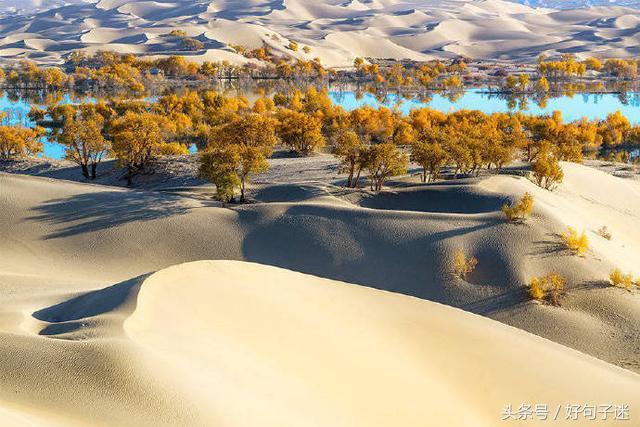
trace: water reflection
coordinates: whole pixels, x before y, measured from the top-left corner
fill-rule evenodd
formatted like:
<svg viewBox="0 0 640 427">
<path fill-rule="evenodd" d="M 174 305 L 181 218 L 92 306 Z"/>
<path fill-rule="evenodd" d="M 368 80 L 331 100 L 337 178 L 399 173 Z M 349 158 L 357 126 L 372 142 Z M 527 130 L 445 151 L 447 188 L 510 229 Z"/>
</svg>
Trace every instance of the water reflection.
<svg viewBox="0 0 640 427">
<path fill-rule="evenodd" d="M 495 88 L 476 88 L 464 90 L 432 91 L 423 91 L 401 94 L 364 87 L 352 87 L 346 84 L 332 86 L 328 92 L 333 102 L 349 111 L 362 106 L 397 108 L 402 114 L 407 114 L 413 109 L 427 107 L 446 112 L 461 110 L 479 110 L 487 114 L 499 112 L 520 112 L 536 115 L 548 115 L 556 111 L 562 111 L 565 121 L 575 121 L 584 117 L 590 120 L 604 119 L 608 115 L 619 110 L 627 117 L 632 124 L 640 124 L 640 91 L 618 91 L 593 93 L 579 92 L 585 85 L 575 85 L 564 88 L 562 92 L 553 92 L 549 95 L 533 93 L 509 94 Z M 0 98 L 0 110 L 5 113 L 3 124 L 33 126 L 27 115 L 32 106 L 40 106 L 61 103 L 94 102 L 98 99 L 113 99 L 114 95 L 96 93 L 88 94 L 72 94 L 57 92 L 28 91 L 24 92 L 7 91 Z M 240 82 L 221 86 L 205 87 L 232 95 L 245 95 L 251 100 L 263 95 L 269 96 L 278 91 L 284 92 L 291 89 L 276 83 L 269 86 L 243 86 Z M 55 143 L 45 142 L 44 155 L 54 158 L 62 158 L 63 148 Z M 168 91 L 178 91 L 187 89 L 156 87 L 141 95 L 145 99 L 155 99 Z M 118 94 L 116 98 L 131 98 L 131 94 Z M 640 157 L 637 152 L 630 152 L 630 157 Z"/>
</svg>

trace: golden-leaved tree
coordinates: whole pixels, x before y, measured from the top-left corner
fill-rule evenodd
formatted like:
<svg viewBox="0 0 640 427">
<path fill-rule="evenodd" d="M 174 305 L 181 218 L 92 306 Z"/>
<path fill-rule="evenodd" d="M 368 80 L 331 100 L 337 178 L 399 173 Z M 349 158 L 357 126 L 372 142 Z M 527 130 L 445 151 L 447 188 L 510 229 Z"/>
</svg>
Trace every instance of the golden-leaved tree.
<svg viewBox="0 0 640 427">
<path fill-rule="evenodd" d="M 244 201 L 246 197 L 246 185 L 251 175 L 262 172 L 268 169 L 267 159 L 271 154 L 277 140 L 275 133 L 275 120 L 268 116 L 256 113 L 251 113 L 237 116 L 227 124 L 214 128 L 211 137 L 211 145 L 200 155 L 200 176 L 215 183 L 218 197 L 226 202 L 234 198 L 234 191 L 236 187 L 240 187 L 240 200 Z"/>
<path fill-rule="evenodd" d="M 432 181 L 438 179 L 442 168 L 446 165 L 449 159 L 449 155 L 444 147 L 445 141 L 445 135 L 439 130 L 435 129 L 421 132 L 421 137 L 411 145 L 411 160 L 422 167 L 423 171 L 421 176 L 422 182 Z"/>
<path fill-rule="evenodd" d="M 325 139 L 322 133 L 322 123 L 320 119 L 315 116 L 300 112 L 288 109 L 283 109 L 279 111 L 277 116 L 278 120 L 277 133 L 283 144 L 287 146 L 293 151 L 301 155 L 306 156 L 319 149 L 325 145 Z"/>
<path fill-rule="evenodd" d="M 375 191 L 380 191 L 385 182 L 388 178 L 406 173 L 409 161 L 407 154 L 403 153 L 395 144 L 389 143 L 373 144 L 365 153 L 364 165 L 369 172 L 369 176 L 371 183 L 371 189 Z"/>
<path fill-rule="evenodd" d="M 112 138 L 112 150 L 120 165 L 126 169 L 127 185 L 131 185 L 134 176 L 148 172 L 148 168 L 153 159 L 158 156 L 184 154 L 188 153 L 188 147 L 170 140 L 176 130 L 175 125 L 165 116 L 147 112 L 139 113 L 128 111 L 125 114 L 112 120 L 109 127 L 109 133 Z"/>
<path fill-rule="evenodd" d="M 363 153 L 366 148 L 366 146 L 359 136 L 353 130 L 347 130 L 340 133 L 335 141 L 334 154 L 341 161 L 341 171 L 348 173 L 347 183 L 347 187 L 356 187 L 362 170 L 363 162 Z"/>
<path fill-rule="evenodd" d="M 32 156 L 42 152 L 43 145 L 40 139 L 45 133 L 43 128 L 37 127 L 33 129 L 20 126 L 0 126 L 0 159 L 6 160 L 18 157 L 28 156 Z"/>
<path fill-rule="evenodd" d="M 97 172 L 97 167 L 105 156 L 109 153 L 111 146 L 110 142 L 104 137 L 105 117 L 99 112 L 101 111 L 96 105 L 82 105 L 77 113 L 69 116 L 65 117 L 60 133 L 57 134 L 57 142 L 65 146 L 65 157 L 80 166 L 83 176 L 88 179 L 96 180 Z"/>
</svg>

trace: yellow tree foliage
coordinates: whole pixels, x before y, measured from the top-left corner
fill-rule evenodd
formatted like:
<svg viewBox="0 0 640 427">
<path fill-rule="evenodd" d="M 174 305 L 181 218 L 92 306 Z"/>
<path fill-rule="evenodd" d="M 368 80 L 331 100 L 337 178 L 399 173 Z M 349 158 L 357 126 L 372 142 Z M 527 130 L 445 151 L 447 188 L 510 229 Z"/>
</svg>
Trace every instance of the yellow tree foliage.
<svg viewBox="0 0 640 427">
<path fill-rule="evenodd" d="M 506 203 L 502 206 L 502 210 L 508 220 L 513 222 L 518 221 L 525 221 L 528 216 L 533 212 L 534 203 L 534 199 L 532 195 L 527 191 L 520 200 L 516 204 L 512 205 L 506 204 Z"/>
<path fill-rule="evenodd" d="M 558 273 L 550 273 L 541 277 L 534 277 L 529 284 L 529 293 L 532 298 L 539 301 L 546 301 L 554 305 L 560 305 L 561 298 L 565 291 L 566 283 L 566 279 Z"/>
<path fill-rule="evenodd" d="M 426 140 L 421 140 L 416 142 L 411 145 L 411 152 L 410 157 L 411 161 L 420 165 L 423 171 L 421 178 L 422 182 L 432 181 L 439 178 L 441 170 L 447 163 L 449 159 L 449 155 L 441 143 L 436 140 L 436 138 Z"/>
<path fill-rule="evenodd" d="M 59 143 L 65 146 L 65 157 L 80 166 L 83 176 L 88 179 L 96 179 L 98 165 L 101 161 L 108 153 L 110 149 L 110 144 L 103 135 L 104 131 L 105 119 L 102 115 L 98 113 L 95 106 L 83 105 L 80 109 L 79 113 L 66 117 L 60 134 L 57 139 Z"/>
<path fill-rule="evenodd" d="M 537 185 L 548 190 L 552 190 L 555 186 L 563 181 L 564 177 L 564 173 L 555 155 L 548 153 L 539 156 L 535 162 L 533 163 L 531 168 L 533 177 Z"/>
<path fill-rule="evenodd" d="M 399 149 L 395 144 L 390 143 L 374 144 L 364 153 L 364 164 L 369 173 L 369 177 L 371 184 L 371 189 L 375 191 L 380 191 L 388 178 L 406 173 L 407 171 L 409 160 L 408 156 Z"/>
<path fill-rule="evenodd" d="M 477 266 L 478 260 L 474 257 L 467 258 L 465 254 L 462 250 L 457 250 L 454 252 L 453 267 L 453 271 L 455 275 L 464 280 L 466 280 L 467 276 L 473 272 Z"/>
<path fill-rule="evenodd" d="M 567 232 L 563 233 L 561 236 L 568 250 L 581 257 L 585 256 L 589 248 L 589 241 L 586 232 L 578 233 L 576 229 L 572 227 L 568 227 Z"/>
<path fill-rule="evenodd" d="M 44 134 L 44 129 L 39 127 L 33 129 L 20 126 L 0 126 L 0 159 L 6 160 L 26 156 L 33 156 L 41 152 L 43 148 L 43 144 L 39 140 Z"/>
<path fill-rule="evenodd" d="M 627 133 L 632 129 L 629 121 L 619 110 L 614 113 L 609 114 L 605 120 L 600 123 L 598 132 L 604 145 L 610 147 L 614 147 L 624 143 Z"/>
<path fill-rule="evenodd" d="M 610 272 L 610 280 L 612 285 L 616 287 L 623 287 L 630 291 L 635 282 L 633 278 L 632 274 L 626 274 L 622 273 L 620 269 L 616 268 Z"/>
<path fill-rule="evenodd" d="M 549 92 L 550 88 L 550 86 L 549 82 L 546 77 L 542 76 L 538 80 L 536 84 L 536 91 L 539 92 L 545 93 Z"/>
<path fill-rule="evenodd" d="M 240 162 L 240 154 L 237 145 L 222 145 L 224 146 L 213 147 L 201 152 L 199 157 L 200 161 L 199 176 L 213 183 L 216 187 L 216 194 L 218 198 L 224 202 L 234 201 L 235 189 L 240 185 L 240 181 L 237 172 Z"/>
<path fill-rule="evenodd" d="M 109 132 L 113 139 L 112 150 L 120 165 L 126 169 L 127 185 L 131 185 L 134 175 L 146 173 L 151 162 L 156 156 L 183 154 L 188 153 L 187 147 L 167 140 L 177 131 L 175 126 L 167 117 L 152 113 L 138 113 L 127 111 L 124 115 L 113 120 L 109 127 Z"/>
<path fill-rule="evenodd" d="M 364 143 L 355 132 L 351 130 L 340 132 L 336 140 L 334 150 L 334 154 L 341 162 L 341 171 L 348 173 L 347 183 L 347 187 L 356 187 L 359 179 L 362 167 L 363 154 L 366 147 Z"/>
<path fill-rule="evenodd" d="M 283 144 L 289 147 L 292 151 L 305 156 L 321 148 L 325 145 L 325 139 L 322 133 L 322 122 L 318 117 L 288 109 L 283 109 L 278 112 L 277 118 L 278 120 L 277 133 Z"/>
<path fill-rule="evenodd" d="M 593 57 L 588 57 L 584 62 L 588 70 L 592 70 L 597 72 L 601 71 L 601 70 L 603 66 L 602 62 L 597 58 Z"/>
<path fill-rule="evenodd" d="M 228 123 L 214 129 L 212 137 L 214 149 L 225 148 L 223 159 L 217 160 L 210 156 L 201 157 L 201 161 L 205 160 L 211 163 L 204 168 L 208 170 L 223 167 L 214 163 L 224 161 L 234 160 L 233 170 L 237 177 L 241 193 L 240 201 L 244 201 L 246 194 L 246 185 L 251 174 L 259 173 L 269 169 L 267 160 L 277 142 L 275 131 L 275 120 L 270 117 L 254 113 L 242 116 L 238 116 Z M 223 166 L 225 170 L 233 166 L 227 164 Z"/>
</svg>

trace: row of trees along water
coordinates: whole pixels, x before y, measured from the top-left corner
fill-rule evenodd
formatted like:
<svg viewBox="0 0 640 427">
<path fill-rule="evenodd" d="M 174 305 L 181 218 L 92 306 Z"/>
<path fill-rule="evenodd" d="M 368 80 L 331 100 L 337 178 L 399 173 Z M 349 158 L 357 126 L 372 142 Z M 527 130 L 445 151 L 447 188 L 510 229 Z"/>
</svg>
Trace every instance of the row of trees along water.
<svg viewBox="0 0 640 427">
<path fill-rule="evenodd" d="M 170 81 L 192 82 L 228 79 L 279 79 L 292 81 L 355 82 L 367 84 L 379 91 L 391 88 L 420 88 L 428 90 L 440 90 L 457 89 L 469 84 L 483 82 L 504 90 L 514 92 L 548 92 L 553 90 L 552 83 L 567 82 L 587 76 L 618 80 L 635 80 L 638 76 L 638 61 L 631 59 L 607 59 L 602 61 L 596 58 L 579 61 L 572 55 L 566 55 L 554 60 L 541 56 L 536 67 L 524 66 L 475 63 L 471 74 L 468 59 L 458 58 L 448 61 L 435 60 L 426 62 L 404 61 L 379 61 L 356 58 L 352 68 L 339 70 L 325 67 L 317 57 L 309 60 L 273 50 L 266 45 L 253 50 L 242 46 L 230 46 L 234 51 L 252 60 L 242 65 L 236 65 L 228 61 L 195 63 L 182 56 L 169 56 L 156 59 L 148 59 L 130 54 L 122 54 L 106 51 L 98 52 L 92 55 L 79 51 L 70 53 L 62 67 L 41 67 L 28 60 L 23 60 L 1 70 L 0 77 L 6 86 L 14 88 L 49 89 L 60 88 L 122 90 L 141 92 L 154 83 Z M 299 48 L 296 43 L 287 48 L 292 53 L 297 52 Z M 302 49 L 308 57 L 312 48 L 303 45 Z M 506 69 L 524 69 L 519 73 L 510 73 Z"/>
<path fill-rule="evenodd" d="M 148 173 L 155 158 L 167 155 L 187 154 L 189 147 L 195 145 L 200 153 L 202 176 L 215 183 L 220 198 L 228 200 L 240 189 L 240 197 L 244 200 L 246 184 L 251 175 L 268 168 L 267 160 L 278 143 L 300 156 L 307 156 L 321 150 L 330 150 L 337 156 L 347 177 L 346 186 L 357 187 L 366 176 L 373 190 L 380 190 L 389 177 L 406 173 L 410 160 L 422 168 L 422 181 L 438 179 L 444 167 L 450 166 L 455 174 L 477 174 L 481 169 L 498 170 L 520 158 L 532 163 L 543 187 L 551 187 L 559 180 L 559 160 L 580 162 L 584 154 L 605 147 L 636 145 L 640 144 L 640 127 L 633 125 L 620 113 L 611 114 L 604 120 L 581 120 L 565 124 L 560 111 L 548 116 L 500 113 L 490 114 L 468 110 L 446 113 L 426 108 L 418 109 L 404 117 L 397 109 L 362 107 L 349 112 L 332 103 L 327 91 L 310 88 L 305 92 L 278 93 L 271 97 L 261 97 L 252 104 L 243 96 L 226 96 L 214 91 L 190 91 L 162 96 L 156 101 L 125 100 L 78 104 L 57 104 L 31 110 L 29 116 L 38 126 L 31 128 L 20 126 L 0 126 L 0 156 L 5 159 L 37 154 L 42 151 L 42 136 L 64 145 L 66 158 L 78 164 L 85 178 L 95 179 L 99 163 L 107 157 L 116 158 L 129 184 L 136 175 Z"/>
</svg>

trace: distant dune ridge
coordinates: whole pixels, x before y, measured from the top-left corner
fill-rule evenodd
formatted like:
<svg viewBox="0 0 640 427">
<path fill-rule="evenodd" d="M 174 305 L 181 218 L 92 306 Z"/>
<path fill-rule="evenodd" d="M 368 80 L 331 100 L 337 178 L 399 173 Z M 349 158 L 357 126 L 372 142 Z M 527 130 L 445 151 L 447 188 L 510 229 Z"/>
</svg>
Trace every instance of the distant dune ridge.
<svg viewBox="0 0 640 427">
<path fill-rule="evenodd" d="M 248 61 L 228 47 L 239 43 L 255 49 L 266 43 L 275 51 L 306 59 L 320 57 L 325 65 L 339 67 L 350 66 L 356 56 L 368 57 L 424 60 L 436 57 L 454 57 L 460 55 L 478 59 L 531 61 L 542 52 L 551 54 L 574 53 L 580 56 L 591 55 L 625 57 L 639 55 L 637 15 L 637 2 L 571 2 L 572 6 L 592 5 L 597 7 L 574 10 L 557 10 L 546 7 L 538 8 L 501 0 L 436 0 L 420 1 L 398 0 L 223 0 L 219 1 L 203 0 L 101 0 L 97 1 L 20 2 L 0 0 L 0 57 L 7 60 L 28 57 L 43 63 L 59 63 L 65 55 L 74 50 L 110 50 L 146 55 L 186 54 L 196 61 L 227 59 L 239 63 Z M 204 48 L 196 52 L 181 52 L 166 36 L 172 29 L 181 29 L 205 43 Z M 309 53 L 286 50 L 289 39 L 312 48 Z M 557 6 L 567 2 L 523 2 L 538 6 Z"/>
<path fill-rule="evenodd" d="M 449 426 L 497 426 L 506 404 L 629 404 L 635 417 L 640 400 L 640 352 L 640 296 L 608 284 L 608 274 L 615 266 L 640 276 L 640 228 L 640 181 L 614 177 L 582 165 L 563 163 L 566 179 L 554 193 L 539 189 L 523 177 L 504 175 L 431 184 L 396 187 L 381 195 L 358 194 L 317 182 L 271 184 L 253 190 L 258 203 L 225 209 L 212 201 L 163 193 L 83 184 L 27 176 L 0 174 L 0 355 L 0 425 L 213 425 L 422 426 L 434 422 Z M 556 271 L 568 278 L 568 292 L 559 308 L 530 301 L 524 286 L 534 276 Z M 507 223 L 499 209 L 504 201 L 519 199 L 526 190 L 535 196 L 535 212 L 525 225 Z M 559 234 L 569 225 L 587 232 L 592 246 L 584 259 L 564 251 Z M 452 276 L 452 253 L 459 248 L 480 262 L 466 282 Z M 612 240 L 598 236 L 596 231 L 606 224 Z M 476 313 L 471 315 L 437 301 Z"/>
</svg>

